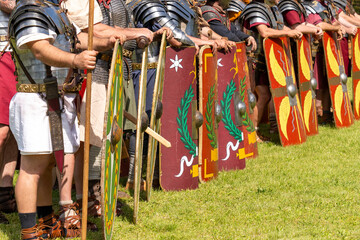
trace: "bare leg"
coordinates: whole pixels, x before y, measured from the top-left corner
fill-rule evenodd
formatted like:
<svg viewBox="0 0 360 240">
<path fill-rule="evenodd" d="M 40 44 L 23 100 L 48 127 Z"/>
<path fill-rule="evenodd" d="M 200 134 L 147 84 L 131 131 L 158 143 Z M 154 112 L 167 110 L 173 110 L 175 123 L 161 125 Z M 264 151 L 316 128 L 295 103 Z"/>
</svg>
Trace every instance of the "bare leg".
<svg viewBox="0 0 360 240">
<path fill-rule="evenodd" d="M 54 164 L 54 159 L 50 154 L 50 161 L 48 165 L 44 171 L 41 175 L 38 183 L 37 196 L 37 206 L 51 206 L 52 204 L 52 171 Z"/>
<path fill-rule="evenodd" d="M 84 147 L 84 142 L 80 142 L 80 147 L 78 151 L 75 155 L 76 159 L 75 164 L 74 176 L 76 191 L 76 195 L 78 196 L 82 195 L 83 189 L 83 166 Z"/>
<path fill-rule="evenodd" d="M 20 169 L 19 176 L 17 181 L 15 190 L 18 210 L 19 213 L 32 213 L 36 212 L 37 201 L 37 197 L 38 185 L 41 177 L 45 177 L 49 176 L 43 173 L 48 169 L 50 161 L 50 155 L 21 155 L 21 164 Z M 41 201 L 44 202 L 48 202 L 51 206 L 51 196 L 46 195 Z M 47 180 L 51 183 L 51 178 Z M 45 199 L 49 197 L 50 199 Z"/>
<path fill-rule="evenodd" d="M 256 87 L 256 91 L 258 96 L 258 100 L 256 105 L 257 111 L 257 117 L 254 113 L 254 123 L 255 127 L 258 127 L 258 125 L 263 115 L 267 105 L 269 102 L 271 98 L 269 87 L 265 85 L 259 85 L 257 86 Z"/>
<path fill-rule="evenodd" d="M 63 175 L 62 180 L 58 179 L 59 185 L 60 197 L 60 201 L 71 201 L 71 193 L 73 178 L 74 172 L 75 158 L 75 154 L 66 154 L 64 160 L 64 164 Z"/>
<path fill-rule="evenodd" d="M 10 131 L 8 126 L 4 125 L 0 125 L 0 174 L 1 172 L 0 179 L 0 187 L 12 187 L 13 185 L 13 179 L 15 171 L 17 161 L 18 153 L 17 145 L 14 137 Z"/>
</svg>

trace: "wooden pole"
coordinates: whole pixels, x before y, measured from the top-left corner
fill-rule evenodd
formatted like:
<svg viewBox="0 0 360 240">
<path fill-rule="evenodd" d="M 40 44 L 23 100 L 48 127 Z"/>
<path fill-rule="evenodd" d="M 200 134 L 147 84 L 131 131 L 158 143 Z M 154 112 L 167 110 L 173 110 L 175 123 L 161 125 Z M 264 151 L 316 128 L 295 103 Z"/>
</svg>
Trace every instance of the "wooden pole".
<svg viewBox="0 0 360 240">
<path fill-rule="evenodd" d="M 83 173 L 83 189 L 82 210 L 82 214 L 81 239 L 86 240 L 87 230 L 88 201 L 88 186 L 89 164 L 90 137 L 90 124 L 91 102 L 91 95 L 92 75 L 92 71 L 88 70 L 87 74 L 86 91 L 86 106 L 85 135 L 84 150 Z M 89 0 L 89 11 L 88 34 L 88 50 L 93 50 L 93 34 L 94 12 L 94 0 Z"/>
</svg>

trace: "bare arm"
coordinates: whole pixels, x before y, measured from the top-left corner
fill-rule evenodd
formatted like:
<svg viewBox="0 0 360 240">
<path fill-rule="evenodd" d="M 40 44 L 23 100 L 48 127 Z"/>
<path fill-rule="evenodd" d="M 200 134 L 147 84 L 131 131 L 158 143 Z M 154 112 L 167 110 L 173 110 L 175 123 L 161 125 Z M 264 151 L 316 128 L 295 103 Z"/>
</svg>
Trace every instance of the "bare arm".
<svg viewBox="0 0 360 240">
<path fill-rule="evenodd" d="M 93 48 L 94 50 L 102 52 L 108 50 L 112 48 L 116 40 L 114 37 L 106 38 L 102 38 L 94 37 L 93 40 Z M 83 32 L 82 32 L 77 35 L 77 36 L 79 40 L 79 43 L 77 43 L 76 48 L 79 49 L 83 50 L 87 50 L 88 46 L 88 34 Z"/>
<path fill-rule="evenodd" d="M 320 28 L 324 31 L 334 31 L 336 32 L 340 30 L 340 26 L 338 25 L 334 25 L 324 22 L 321 22 L 315 26 L 321 27 Z"/>
<path fill-rule="evenodd" d="M 259 25 L 256 26 L 256 27 L 261 37 L 266 38 L 279 38 L 284 36 L 294 38 L 301 38 L 302 36 L 301 32 L 300 32 L 296 30 L 292 30 L 286 27 L 285 28 L 281 30 L 277 30 L 270 28 L 263 24 Z"/>
<path fill-rule="evenodd" d="M 151 42 L 153 39 L 153 34 L 149 29 L 143 28 L 127 28 L 113 27 L 100 23 L 94 25 L 94 36 L 98 37 L 107 38 L 118 35 L 124 35 L 126 36 L 126 40 L 133 40 L 139 38 L 140 36 L 144 36 L 148 38 Z"/>
<path fill-rule="evenodd" d="M 16 1 L 14 0 L 0 0 L 0 10 L 10 14 L 14 8 L 16 4 Z"/>
<path fill-rule="evenodd" d="M 294 24 L 291 28 L 299 31 L 303 33 L 304 34 L 308 34 L 321 35 L 322 33 L 322 29 L 311 24 L 304 22 L 305 23 L 298 24 Z"/>
<path fill-rule="evenodd" d="M 356 26 L 360 27 L 360 19 L 359 19 L 354 16 L 353 15 L 349 16 L 345 14 L 344 14 L 340 16 L 350 23 Z"/>
<path fill-rule="evenodd" d="M 59 67 L 64 67 L 84 69 L 94 69 L 95 67 L 97 51 L 83 51 L 82 53 L 78 54 L 69 53 L 57 48 L 50 44 L 49 40 L 38 40 L 40 41 L 35 41 L 27 43 L 27 46 L 32 52 L 37 59 L 50 66 Z"/>
</svg>

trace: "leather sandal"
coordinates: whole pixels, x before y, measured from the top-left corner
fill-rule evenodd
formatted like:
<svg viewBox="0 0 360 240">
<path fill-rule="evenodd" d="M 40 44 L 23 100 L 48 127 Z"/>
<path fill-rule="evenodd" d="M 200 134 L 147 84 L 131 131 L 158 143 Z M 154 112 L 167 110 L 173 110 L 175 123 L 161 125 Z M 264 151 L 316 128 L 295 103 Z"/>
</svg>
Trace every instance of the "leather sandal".
<svg viewBox="0 0 360 240">
<path fill-rule="evenodd" d="M 48 234 L 43 230 L 43 226 L 37 225 L 35 225 L 35 226 L 31 228 L 23 229 L 21 231 L 21 239 L 24 240 L 39 240 L 48 239 Z"/>
<path fill-rule="evenodd" d="M 50 214 L 42 218 L 38 219 L 38 226 L 42 226 L 43 227 L 43 231 L 47 233 L 49 238 L 55 238 L 62 237 L 62 232 L 61 223 L 58 219 L 58 216 L 53 213 Z"/>
<path fill-rule="evenodd" d="M 76 202 L 74 203 L 61 206 L 60 215 L 64 215 L 64 220 L 60 218 L 62 225 L 62 236 L 66 238 L 72 238 L 79 237 L 81 234 L 81 220 L 78 208 L 78 204 Z M 76 213 L 73 215 L 65 215 L 67 213 L 71 212 Z"/>
<path fill-rule="evenodd" d="M 87 229 L 88 229 L 93 232 L 95 232 L 99 230 L 96 224 L 88 220 L 87 223 Z M 82 199 L 78 199 L 77 201 L 79 208 L 80 213 L 82 213 Z M 88 216 L 92 216 L 89 213 L 90 211 L 88 207 Z"/>
</svg>

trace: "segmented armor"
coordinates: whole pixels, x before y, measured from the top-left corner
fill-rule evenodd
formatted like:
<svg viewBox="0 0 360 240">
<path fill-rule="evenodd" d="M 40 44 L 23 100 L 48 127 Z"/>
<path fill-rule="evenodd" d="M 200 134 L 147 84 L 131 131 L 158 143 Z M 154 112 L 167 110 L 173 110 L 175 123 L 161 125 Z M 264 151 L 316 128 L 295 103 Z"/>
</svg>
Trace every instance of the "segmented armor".
<svg viewBox="0 0 360 240">
<path fill-rule="evenodd" d="M 211 6 L 207 5 L 203 6 L 201 8 L 203 14 L 203 18 L 208 22 L 215 20 L 219 21 L 224 25 L 230 30 L 231 26 L 230 25 L 230 21 L 228 17 L 226 15 L 222 14 L 215 9 Z"/>
<path fill-rule="evenodd" d="M 355 13 L 355 11 L 353 7 L 349 1 L 345 0 L 333 0 L 334 3 L 337 8 L 342 10 L 348 15 L 354 15 Z"/>
<path fill-rule="evenodd" d="M 196 14 L 192 9 L 187 0 L 162 0 L 162 1 L 165 6 L 167 10 L 168 15 L 174 20 L 179 28 L 184 32 L 189 35 L 194 37 L 198 37 L 199 35 L 198 31 L 198 27 L 196 23 Z"/>
<path fill-rule="evenodd" d="M 112 0 L 105 8 L 105 4 L 99 3 L 103 18 L 102 23 L 106 25 L 114 27 L 115 26 L 125 28 L 129 27 L 132 28 L 134 27 L 131 16 L 131 13 L 128 9 L 123 0 Z M 109 72 L 111 62 L 103 60 L 99 58 L 97 60 L 96 67 L 93 73 L 94 77 L 93 81 L 102 83 L 106 84 L 108 82 Z M 124 80 L 129 80 L 132 71 L 131 66 L 131 60 L 130 56 L 123 56 L 123 74 Z M 136 47 L 136 40 L 126 41 L 123 45 L 123 49 L 133 52 Z M 103 55 L 112 56 L 112 50 L 110 50 L 100 54 L 99 57 Z"/>
<path fill-rule="evenodd" d="M 296 0 L 281 0 L 278 4 L 279 11 L 283 14 L 284 13 L 287 11 L 291 11 L 292 10 L 298 12 L 299 16 L 300 20 L 301 19 L 301 15 L 303 15 L 305 19 L 307 17 L 306 10 L 302 4 L 297 2 Z"/>
<path fill-rule="evenodd" d="M 11 15 L 9 21 L 9 32 L 10 40 L 20 58 L 30 75 L 36 83 L 42 83 L 46 75 L 46 71 L 45 64 L 36 58 L 29 49 L 21 50 L 16 46 L 16 41 L 25 36 L 32 34 L 43 34 L 50 35 L 55 32 L 57 36 L 53 44 L 56 47 L 64 51 L 69 52 L 73 51 L 73 42 L 75 38 L 75 30 L 69 21 L 64 11 L 57 5 L 41 0 L 26 0 L 18 3 Z M 52 73 L 58 80 L 58 85 L 62 85 L 68 74 L 68 68 L 63 68 L 51 67 Z M 28 83 L 29 81 L 20 66 L 19 62 L 15 60 L 17 74 L 19 83 Z"/>
<path fill-rule="evenodd" d="M 240 13 L 245 9 L 246 5 L 247 4 L 240 0 L 231 0 L 229 4 L 229 8 L 225 10 L 228 12 L 231 12 Z M 231 20 L 233 21 L 234 28 L 235 26 L 236 31 L 242 31 L 241 26 L 240 19 L 238 16 L 235 20 Z"/>
<path fill-rule="evenodd" d="M 238 13 L 238 12 L 242 12 L 246 6 L 246 3 L 242 2 L 244 1 L 238 0 L 231 0 L 229 4 L 229 8 L 225 9 L 229 12 L 230 11 Z"/>
<path fill-rule="evenodd" d="M 311 1 L 304 1 L 303 4 L 305 8 L 308 15 L 313 14 L 317 14 L 321 17 L 323 21 L 330 23 L 331 23 L 332 18 L 337 18 L 337 15 L 334 9 L 333 9 L 328 6 L 327 7 L 322 5 L 321 3 L 315 0 Z"/>
<path fill-rule="evenodd" d="M 179 0 L 178 4 L 172 3 L 170 5 L 171 13 L 174 17 L 175 12 L 174 12 L 177 8 L 181 8 L 184 11 L 180 14 L 176 14 L 180 17 L 174 18 L 169 15 L 168 10 L 165 5 L 158 0 L 132 0 L 128 5 L 133 14 L 135 22 L 138 22 L 144 25 L 155 22 L 157 22 L 160 26 L 169 28 L 172 30 L 175 39 L 185 44 L 190 45 L 195 45 L 186 35 L 180 28 L 178 19 L 181 18 L 183 22 L 187 23 L 187 19 L 182 18 L 181 16 L 187 17 L 188 16 L 194 16 L 189 13 L 187 8 L 181 4 L 185 5 L 185 1 L 180 3 L 180 0 Z"/>
<path fill-rule="evenodd" d="M 239 18 L 241 23 L 243 24 L 247 22 L 251 25 L 254 23 L 261 23 L 268 24 L 270 28 L 281 30 L 284 26 L 284 22 L 283 18 L 281 14 L 276 6 L 272 7 L 260 2 L 252 1 L 254 2 L 249 3 L 242 12 Z M 263 64 L 265 64 L 265 60 L 263 54 L 263 39 L 257 31 L 253 31 L 253 35 L 257 42 L 257 49 L 255 53 L 257 60 Z M 239 27 L 242 29 L 242 26 Z"/>
</svg>

